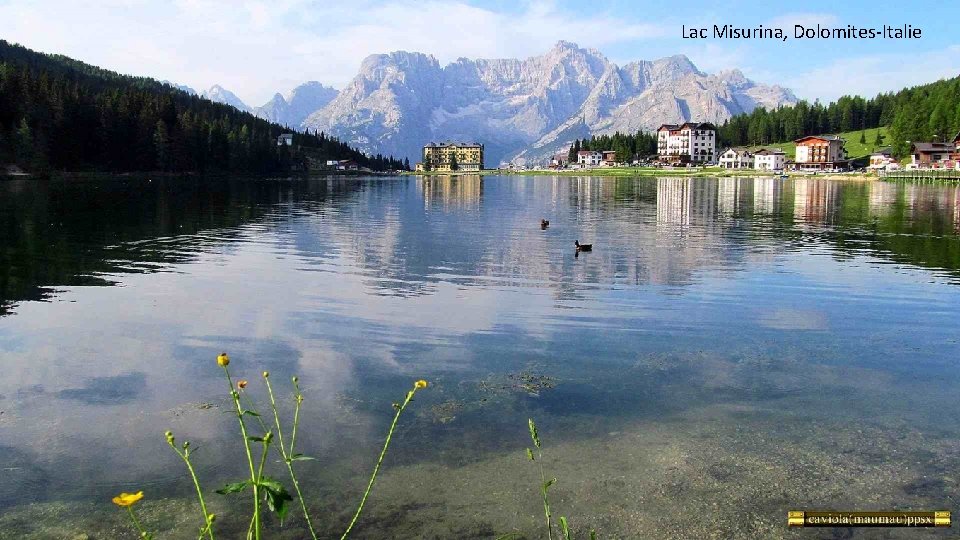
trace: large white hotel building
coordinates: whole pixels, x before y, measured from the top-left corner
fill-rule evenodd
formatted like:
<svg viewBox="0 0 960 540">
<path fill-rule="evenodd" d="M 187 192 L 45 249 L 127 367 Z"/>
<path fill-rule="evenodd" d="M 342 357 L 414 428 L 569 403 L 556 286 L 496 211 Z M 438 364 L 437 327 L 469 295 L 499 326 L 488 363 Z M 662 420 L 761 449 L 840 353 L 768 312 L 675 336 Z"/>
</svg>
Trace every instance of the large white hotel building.
<svg viewBox="0 0 960 540">
<path fill-rule="evenodd" d="M 716 161 L 716 129 L 713 124 L 688 122 L 679 125 L 665 124 L 658 129 L 658 155 L 661 161 L 677 164 L 701 164 L 712 163 Z"/>
</svg>

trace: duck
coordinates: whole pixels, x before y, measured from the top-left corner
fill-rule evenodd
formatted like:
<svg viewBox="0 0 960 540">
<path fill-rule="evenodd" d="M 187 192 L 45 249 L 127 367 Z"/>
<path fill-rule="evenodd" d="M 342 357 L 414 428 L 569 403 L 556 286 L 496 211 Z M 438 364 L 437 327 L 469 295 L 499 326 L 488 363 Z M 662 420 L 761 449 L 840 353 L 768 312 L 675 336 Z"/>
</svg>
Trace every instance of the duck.
<svg viewBox="0 0 960 540">
<path fill-rule="evenodd" d="M 545 229 L 549 227 L 549 221 L 544 219 L 541 219 L 540 225 L 541 229 Z"/>
<path fill-rule="evenodd" d="M 582 244 L 577 240 L 575 240 L 576 251 L 578 252 L 583 251 L 592 251 L 592 244 Z"/>
</svg>

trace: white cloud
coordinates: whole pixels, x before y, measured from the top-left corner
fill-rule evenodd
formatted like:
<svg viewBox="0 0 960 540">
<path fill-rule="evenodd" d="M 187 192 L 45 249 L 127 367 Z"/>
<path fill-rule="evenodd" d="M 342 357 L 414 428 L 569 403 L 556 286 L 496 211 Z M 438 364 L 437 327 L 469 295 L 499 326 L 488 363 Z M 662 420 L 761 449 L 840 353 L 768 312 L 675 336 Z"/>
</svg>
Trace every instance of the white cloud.
<svg viewBox="0 0 960 540">
<path fill-rule="evenodd" d="M 460 58 L 524 58 L 544 52 L 561 39 L 615 53 L 618 64 L 683 52 L 704 72 L 738 68 L 755 80 L 791 87 L 800 97 L 830 99 L 847 92 L 873 94 L 960 73 L 956 48 L 943 47 L 926 54 L 883 54 L 835 59 L 820 67 L 808 68 L 810 61 L 785 53 L 772 60 L 766 45 L 752 42 L 692 42 L 678 38 L 680 22 L 672 17 L 650 17 L 656 23 L 634 22 L 601 6 L 561 7 L 551 0 L 522 1 L 508 10 L 479 7 L 466 0 L 406 0 L 331 2 L 312 0 L 169 0 L 106 0 L 90 3 L 57 1 L 0 0 L 0 37 L 41 51 L 62 53 L 116 71 L 165 79 L 202 90 L 218 82 L 251 105 L 261 105 L 276 92 L 284 92 L 309 79 L 342 88 L 356 73 L 362 59 L 371 54 L 403 50 L 433 54 L 442 65 Z M 792 28 L 794 24 L 838 26 L 840 19 L 831 13 L 799 12 L 783 14 L 763 22 L 764 27 Z M 705 11 L 691 16 L 705 24 L 720 21 L 722 17 Z"/>
<path fill-rule="evenodd" d="M 223 2 L 212 0 L 176 0 L 171 3 L 115 0 L 111 3 L 46 2 L 42 5 L 24 0 L 0 4 L 0 33 L 5 39 L 48 52 L 63 53 L 109 69 L 174 81 L 200 90 L 218 82 L 252 105 L 262 104 L 274 94 L 310 79 L 340 87 L 350 80 L 366 55 L 401 50 L 433 53 L 443 64 L 459 57 L 480 58 L 525 57 L 542 53 L 560 39 L 576 42 L 583 46 L 600 47 L 666 35 L 667 28 L 651 24 L 629 22 L 601 12 L 586 16 L 569 12 L 546 0 L 523 4 L 517 13 L 507 13 L 470 5 L 464 1 L 396 0 L 385 3 L 358 0 L 348 5 L 301 0 Z"/>
<path fill-rule="evenodd" d="M 727 69 L 743 69 L 751 53 L 743 46 L 722 46 L 712 42 L 706 42 L 697 46 L 686 48 L 682 52 L 687 55 L 700 71 L 710 73 Z"/>
<path fill-rule="evenodd" d="M 810 100 L 819 98 L 823 101 L 830 101 L 847 94 L 871 97 L 881 92 L 896 91 L 903 87 L 928 83 L 940 79 L 956 76 L 960 71 L 960 44 L 921 53 L 869 55 L 838 59 L 829 64 L 786 79 L 784 83 L 800 97 Z"/>
</svg>

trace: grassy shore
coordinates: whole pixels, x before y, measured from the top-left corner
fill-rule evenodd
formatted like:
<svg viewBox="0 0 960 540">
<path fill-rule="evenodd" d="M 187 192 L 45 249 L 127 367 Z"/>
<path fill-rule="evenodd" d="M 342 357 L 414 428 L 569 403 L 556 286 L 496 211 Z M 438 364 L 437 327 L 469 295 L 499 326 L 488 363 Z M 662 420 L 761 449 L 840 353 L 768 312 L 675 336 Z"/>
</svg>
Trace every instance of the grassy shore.
<svg viewBox="0 0 960 540">
<path fill-rule="evenodd" d="M 844 146 L 850 159 L 855 159 L 869 157 L 871 154 L 879 149 L 890 145 L 889 130 L 887 127 L 874 128 L 866 129 L 862 131 L 865 137 L 866 143 L 860 143 L 861 130 L 839 133 L 838 135 L 846 141 Z M 756 150 L 763 148 L 779 148 L 783 150 L 789 160 L 795 159 L 796 149 L 796 144 L 792 141 L 788 141 L 755 146 L 750 146 L 751 149 Z M 878 133 L 881 135 L 882 144 L 878 146 L 874 144 Z"/>
</svg>

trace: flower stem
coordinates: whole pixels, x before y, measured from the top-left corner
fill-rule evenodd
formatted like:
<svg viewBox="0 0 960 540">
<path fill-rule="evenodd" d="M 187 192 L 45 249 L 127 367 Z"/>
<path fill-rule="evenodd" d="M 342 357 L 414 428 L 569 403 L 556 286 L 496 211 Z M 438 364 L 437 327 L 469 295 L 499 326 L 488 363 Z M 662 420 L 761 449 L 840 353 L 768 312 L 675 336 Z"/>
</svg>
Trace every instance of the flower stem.
<svg viewBox="0 0 960 540">
<path fill-rule="evenodd" d="M 290 444 L 290 451 L 291 455 L 296 452 L 294 450 L 296 439 L 299 422 L 299 417 L 301 406 L 303 399 L 296 377 L 294 377 L 292 383 L 295 389 L 295 398 L 296 404 L 294 416 L 294 420 Z"/>
<path fill-rule="evenodd" d="M 548 533 L 548 539 L 552 540 L 552 524 L 551 515 L 547 492 L 546 482 L 542 464 L 542 450 L 538 449 L 538 458 L 537 462 L 539 469 L 541 480 L 541 491 L 543 499 L 544 508 L 546 521 L 546 525 Z"/>
<path fill-rule="evenodd" d="M 234 388 L 227 366 L 223 366 L 232 398 L 234 402 L 246 453 L 252 485 L 254 506 L 253 517 L 253 535 L 256 540 L 260 540 L 260 531 L 259 484 L 257 476 L 254 469 L 254 463 L 251 452 L 250 445 L 241 407 L 239 398 L 239 394 Z"/>
<path fill-rule="evenodd" d="M 343 534 L 340 540 L 345 540 L 356 523 L 361 513 L 365 503 L 371 491 L 385 456 L 393 434 L 401 414 L 412 399 L 418 388 L 415 386 L 412 390 L 408 391 L 404 402 L 399 406 L 386 437 L 384 445 L 360 503 L 349 525 Z"/>
<path fill-rule="evenodd" d="M 269 432 L 265 435 L 267 435 L 262 442 L 263 449 L 259 466 L 257 472 L 256 482 L 259 484 L 261 483 L 263 476 L 263 471 L 269 448 Z"/>
<path fill-rule="evenodd" d="M 141 538 L 149 539 L 153 536 L 144 529 L 139 521 L 136 517 L 133 511 L 132 505 L 127 507 L 127 509 L 131 519 L 137 529 L 140 533 Z"/>
<path fill-rule="evenodd" d="M 257 412 L 251 399 L 248 398 L 244 393 L 240 393 L 239 397 L 241 405 L 246 410 L 252 412 L 257 413 Z M 257 414 L 254 418 L 261 427 L 264 433 L 265 433 L 269 430 L 266 424 L 263 420 L 261 416 Z"/>
<path fill-rule="evenodd" d="M 190 474 L 195 487 L 204 519 L 205 526 L 200 536 L 201 538 L 204 534 L 208 535 L 210 540 L 214 540 L 214 534 L 212 528 L 212 523 L 210 520 L 210 515 L 207 510 L 198 478 L 192 465 L 189 458 L 189 450 L 180 451 L 171 442 L 171 446 L 184 462 Z"/>
<path fill-rule="evenodd" d="M 313 540 L 317 540 L 317 536 L 313 526 L 297 479 L 292 465 L 293 447 L 293 439 L 291 439 L 291 446 L 288 454 L 283 441 L 281 425 L 273 391 L 269 378 L 265 378 L 271 405 L 274 415 L 275 424 L 278 436 L 278 448 L 285 463 L 302 509 L 309 531 Z M 296 434 L 296 428 L 299 418 L 299 412 L 301 400 L 299 390 L 297 387 L 297 396 L 298 396 L 294 421 L 293 433 Z"/>
</svg>

